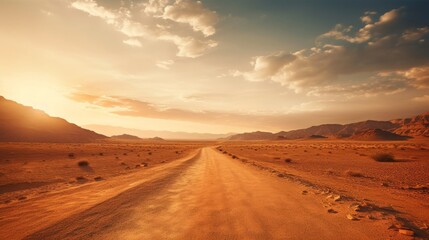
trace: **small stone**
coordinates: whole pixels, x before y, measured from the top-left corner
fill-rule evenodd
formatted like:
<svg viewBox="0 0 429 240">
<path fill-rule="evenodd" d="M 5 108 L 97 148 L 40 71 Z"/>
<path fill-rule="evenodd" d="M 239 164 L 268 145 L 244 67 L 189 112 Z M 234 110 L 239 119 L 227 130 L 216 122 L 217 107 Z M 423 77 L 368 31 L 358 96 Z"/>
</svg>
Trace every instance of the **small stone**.
<svg viewBox="0 0 429 240">
<path fill-rule="evenodd" d="M 369 214 L 371 215 L 367 215 L 366 217 L 371 220 L 375 220 L 376 219 L 373 215 Z"/>
<path fill-rule="evenodd" d="M 390 186 L 386 183 L 382 183 L 381 186 L 386 187 Z"/>
<path fill-rule="evenodd" d="M 354 221 L 359 219 L 354 216 L 355 215 L 348 214 L 347 217 L 347 219 Z"/>
<path fill-rule="evenodd" d="M 427 224 L 425 223 L 419 228 L 422 230 L 428 230 L 429 228 Z"/>
<path fill-rule="evenodd" d="M 281 173 L 277 174 L 278 177 L 284 177 L 285 175 Z"/>
<path fill-rule="evenodd" d="M 402 235 L 413 236 L 414 234 L 414 232 L 412 230 L 406 229 L 399 229 L 399 233 L 404 234 Z"/>
<path fill-rule="evenodd" d="M 303 190 L 302 193 L 304 195 L 306 195 L 308 192 L 309 191 Z"/>
</svg>

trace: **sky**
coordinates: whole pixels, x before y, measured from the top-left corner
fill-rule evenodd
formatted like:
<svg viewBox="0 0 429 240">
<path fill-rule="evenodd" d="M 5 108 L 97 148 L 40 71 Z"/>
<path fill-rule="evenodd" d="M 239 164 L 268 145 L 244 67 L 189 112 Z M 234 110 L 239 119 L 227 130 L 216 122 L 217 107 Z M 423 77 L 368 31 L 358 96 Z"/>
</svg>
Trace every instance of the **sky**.
<svg viewBox="0 0 429 240">
<path fill-rule="evenodd" d="M 275 132 L 300 128 L 326 123 L 348 123 L 370 119 L 386 120 L 414 115 L 429 111 L 429 1 L 419 0 L 337 1 L 237 0 L 124 0 L 120 1 L 106 0 L 1 0 L 0 5 L 0 95 L 23 104 L 28 105 L 82 126 L 92 124 L 140 129 L 212 133 L 245 132 L 258 130 Z"/>
</svg>

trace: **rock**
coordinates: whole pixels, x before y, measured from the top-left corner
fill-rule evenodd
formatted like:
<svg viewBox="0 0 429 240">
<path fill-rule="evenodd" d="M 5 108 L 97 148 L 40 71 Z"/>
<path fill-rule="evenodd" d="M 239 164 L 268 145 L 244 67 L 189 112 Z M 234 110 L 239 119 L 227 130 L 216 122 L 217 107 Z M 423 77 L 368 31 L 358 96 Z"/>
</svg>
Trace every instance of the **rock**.
<svg viewBox="0 0 429 240">
<path fill-rule="evenodd" d="M 413 231 L 409 229 L 399 229 L 399 233 L 403 234 L 404 235 L 410 236 L 414 236 L 414 231 Z"/>
<path fill-rule="evenodd" d="M 357 219 L 354 215 L 350 214 L 349 214 L 345 217 L 347 217 L 347 219 L 354 221 L 358 220 L 358 217 Z"/>
<path fill-rule="evenodd" d="M 419 228 L 422 230 L 428 230 L 429 228 L 427 224 L 426 223 L 422 223 L 424 224 Z"/>
<path fill-rule="evenodd" d="M 303 190 L 302 193 L 304 195 L 306 195 L 308 192 L 309 191 Z"/>
<path fill-rule="evenodd" d="M 105 180 L 100 176 L 98 176 L 93 179 L 96 181 L 100 181 Z"/>
<path fill-rule="evenodd" d="M 278 177 L 284 177 L 285 175 L 281 173 L 277 174 Z"/>
<path fill-rule="evenodd" d="M 350 209 L 351 209 L 357 212 L 362 212 L 364 208 L 362 205 L 355 203 L 354 203 L 350 205 Z"/>
<path fill-rule="evenodd" d="M 329 208 L 331 209 L 327 209 L 328 214 L 329 213 L 334 213 L 332 214 L 339 213 L 333 209 Z"/>
<path fill-rule="evenodd" d="M 334 201 L 340 201 L 341 200 L 341 196 L 339 195 L 335 196 L 333 198 Z"/>
<path fill-rule="evenodd" d="M 382 183 L 381 186 L 386 187 L 390 186 L 386 183 Z"/>
</svg>

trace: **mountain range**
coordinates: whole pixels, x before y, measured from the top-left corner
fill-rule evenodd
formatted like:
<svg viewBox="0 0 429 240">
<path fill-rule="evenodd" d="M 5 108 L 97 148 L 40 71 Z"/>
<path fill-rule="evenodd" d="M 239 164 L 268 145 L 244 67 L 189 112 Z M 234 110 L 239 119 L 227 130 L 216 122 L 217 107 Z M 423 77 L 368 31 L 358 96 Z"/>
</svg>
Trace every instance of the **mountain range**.
<svg viewBox="0 0 429 240">
<path fill-rule="evenodd" d="M 52 117 L 42 111 L 23 105 L 0 96 L 0 142 L 90 142 L 103 139 L 107 139 L 108 137 L 97 132 L 109 133 L 109 135 L 120 135 L 113 138 L 131 138 L 136 139 L 143 138 L 160 137 L 156 139 L 210 140 L 218 139 L 229 140 L 271 140 L 294 139 L 320 139 L 325 138 L 367 140 L 403 140 L 412 137 L 429 137 L 429 112 L 409 118 L 397 119 L 386 121 L 380 121 L 370 120 L 347 124 L 325 124 L 302 129 L 287 131 L 283 131 L 275 133 L 261 131 L 237 134 L 217 134 L 143 130 L 109 126 L 99 125 L 90 125 L 84 126 L 92 130 L 83 128 L 58 117 Z M 131 133 L 136 136 L 127 135 Z"/>
<path fill-rule="evenodd" d="M 396 119 L 388 121 L 382 121 L 370 120 L 347 124 L 325 124 L 302 129 L 287 131 L 283 131 L 276 133 L 256 131 L 256 132 L 243 133 L 230 136 L 227 140 L 270 140 L 293 139 L 297 139 L 314 138 L 314 136 L 343 139 L 349 138 L 363 140 L 400 140 L 412 137 L 429 137 L 429 112 L 409 118 L 400 119 Z"/>
</svg>

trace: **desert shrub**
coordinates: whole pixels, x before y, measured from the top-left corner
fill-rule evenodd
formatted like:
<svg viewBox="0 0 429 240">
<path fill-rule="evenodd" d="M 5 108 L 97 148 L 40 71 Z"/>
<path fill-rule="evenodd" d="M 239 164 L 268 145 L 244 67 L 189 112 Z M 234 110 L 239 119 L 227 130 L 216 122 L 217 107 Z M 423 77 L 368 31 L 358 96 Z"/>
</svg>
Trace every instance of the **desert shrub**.
<svg viewBox="0 0 429 240">
<path fill-rule="evenodd" d="M 374 155 L 373 154 L 372 159 L 378 162 L 394 162 L 395 160 L 394 156 L 392 154 L 388 153 L 378 153 Z"/>
<path fill-rule="evenodd" d="M 349 170 L 347 170 L 346 172 L 345 170 L 345 174 L 346 176 L 357 177 L 364 177 L 364 175 L 362 173 Z"/>
<path fill-rule="evenodd" d="M 93 179 L 96 181 L 100 181 L 105 180 L 100 176 L 98 176 Z"/>
<path fill-rule="evenodd" d="M 79 161 L 78 164 L 79 167 L 88 167 L 89 166 L 89 162 L 87 161 Z"/>
<path fill-rule="evenodd" d="M 86 182 L 88 179 L 82 176 L 78 176 L 77 178 L 76 176 L 76 180 L 79 182 Z"/>
</svg>

